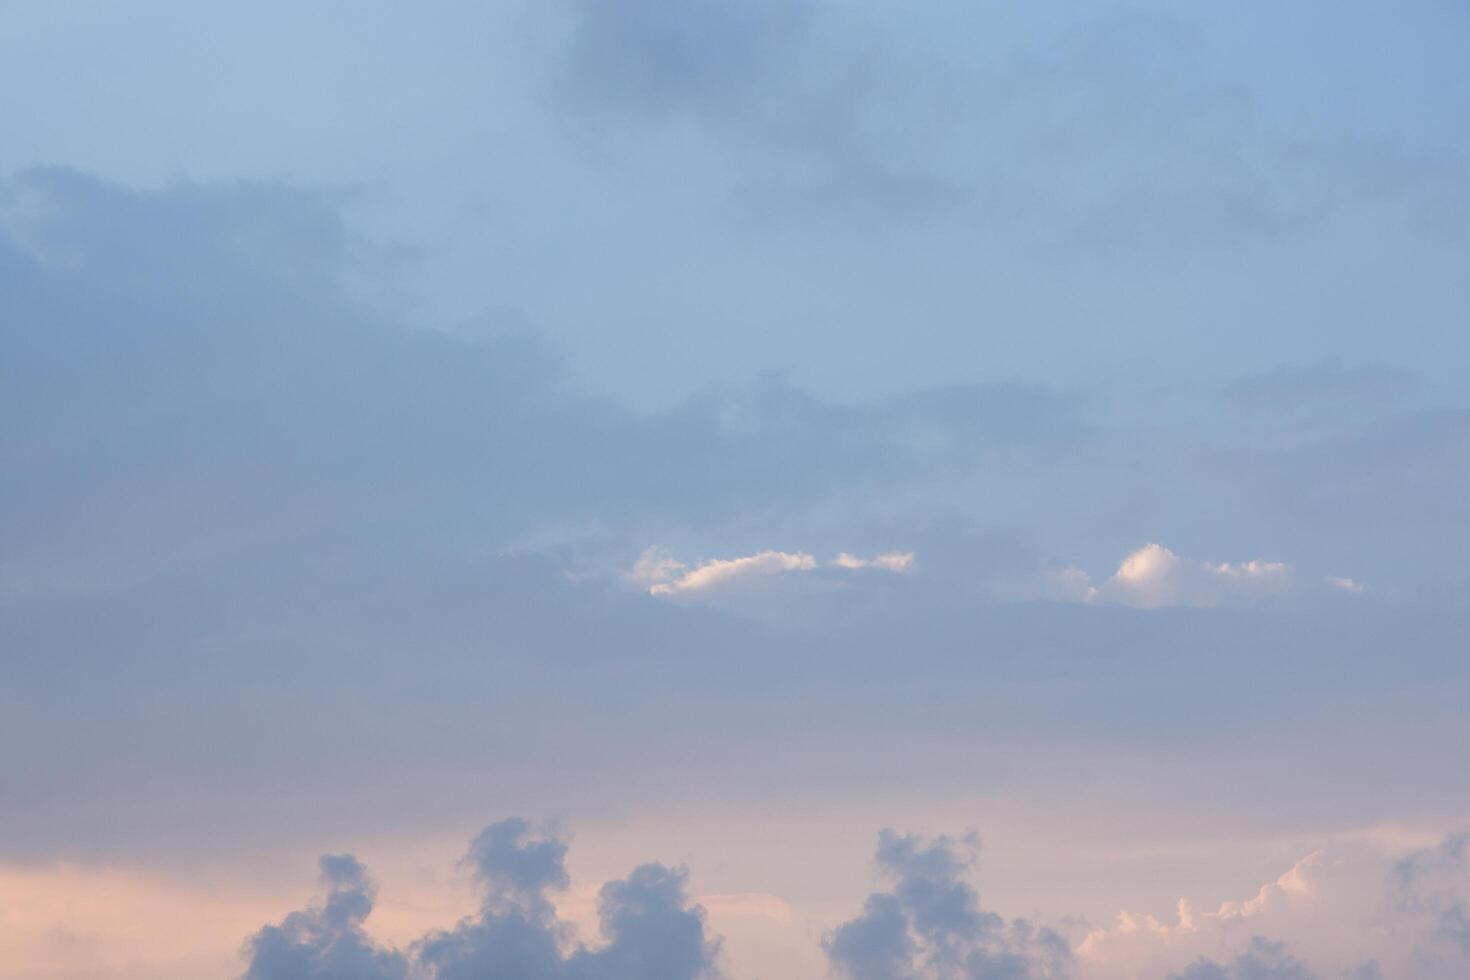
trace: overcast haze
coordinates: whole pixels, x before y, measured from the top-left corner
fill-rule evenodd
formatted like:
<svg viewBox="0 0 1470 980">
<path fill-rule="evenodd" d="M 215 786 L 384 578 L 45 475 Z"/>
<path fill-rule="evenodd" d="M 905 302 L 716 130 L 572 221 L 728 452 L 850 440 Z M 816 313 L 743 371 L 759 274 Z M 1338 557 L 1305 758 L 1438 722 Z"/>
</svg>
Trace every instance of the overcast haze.
<svg viewBox="0 0 1470 980">
<path fill-rule="evenodd" d="M 0 1 L 0 974 L 28 980 L 489 980 L 1124 980 L 1450 980 L 1470 973 L 1470 571 L 1470 7 L 1457 2 L 1177 5 L 595 0 L 423 5 Z"/>
</svg>

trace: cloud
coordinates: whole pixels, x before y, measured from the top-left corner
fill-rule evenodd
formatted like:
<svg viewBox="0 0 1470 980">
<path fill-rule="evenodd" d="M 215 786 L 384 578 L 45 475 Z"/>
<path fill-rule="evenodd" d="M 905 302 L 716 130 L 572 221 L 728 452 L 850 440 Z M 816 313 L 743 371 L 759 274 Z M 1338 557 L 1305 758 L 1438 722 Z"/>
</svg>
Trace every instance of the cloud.
<svg viewBox="0 0 1470 980">
<path fill-rule="evenodd" d="M 830 562 L 833 566 L 845 569 L 876 569 L 899 573 L 910 571 L 913 565 L 914 557 L 913 552 L 891 552 L 878 555 L 872 558 L 865 559 L 843 552 Z"/>
<path fill-rule="evenodd" d="M 472 842 L 466 860 L 474 866 L 478 878 L 486 890 L 484 905 L 498 912 L 520 910 L 538 921 L 548 919 L 554 914 L 545 893 L 568 888 L 570 881 L 563 864 L 567 848 L 566 844 L 554 838 L 531 839 L 529 823 L 519 818 L 512 818 L 486 827 Z"/>
<path fill-rule="evenodd" d="M 245 943 L 250 960 L 244 980 L 404 980 L 408 975 L 409 960 L 400 952 L 376 946 L 363 930 L 363 923 L 373 909 L 376 891 L 362 864 L 349 855 L 328 855 L 320 859 L 321 879 L 326 895 L 321 905 L 288 915 L 280 925 L 266 926 Z"/>
<path fill-rule="evenodd" d="M 1171 975 L 1169 980 L 1316 980 L 1317 976 L 1304 964 L 1287 953 L 1283 943 L 1269 941 L 1261 937 L 1253 937 L 1250 942 L 1248 949 L 1226 965 L 1202 958 L 1180 973 Z"/>
<path fill-rule="evenodd" d="M 703 909 L 688 902 L 686 872 L 656 864 L 642 864 L 625 879 L 605 883 L 597 900 L 603 944 L 592 948 L 576 940 L 572 926 L 559 920 L 550 897 L 571 883 L 563 865 L 567 845 L 554 838 L 535 838 L 525 820 L 512 819 L 488 826 L 472 843 L 467 858 L 484 893 L 480 912 L 451 929 L 428 933 L 404 951 L 379 949 L 362 933 L 362 923 L 372 908 L 373 890 L 360 863 L 346 855 L 322 858 L 323 877 L 329 889 L 324 906 L 289 915 L 280 926 L 268 926 L 246 943 L 250 961 L 244 980 L 464 980 L 514 976 L 520 980 L 714 980 L 719 943 L 706 935 Z"/>
<path fill-rule="evenodd" d="M 1177 925 L 1162 923 L 1150 916 L 1123 913 L 1115 927 L 1091 931 L 1075 949 L 1088 977 L 1129 977 L 1145 975 L 1160 964 L 1195 955 L 1192 965 L 1168 974 L 1172 980 L 1307 980 L 1311 978 L 1450 980 L 1463 976 L 1470 963 L 1470 931 L 1465 928 L 1470 882 L 1470 833 L 1448 834 L 1439 845 L 1414 852 L 1392 863 L 1377 849 L 1350 850 L 1348 856 L 1331 858 L 1327 849 L 1311 852 L 1249 899 L 1222 902 L 1217 911 L 1200 916 L 1181 898 Z M 1250 940 L 1232 959 L 1221 959 L 1216 950 L 1240 948 L 1243 930 L 1249 930 Z M 1288 955 L 1285 943 L 1267 941 L 1262 934 L 1288 937 L 1294 952 Z"/>
<path fill-rule="evenodd" d="M 1405 195 L 1419 185 L 1458 184 L 1453 166 L 1347 130 L 1304 133 L 1283 127 L 1247 81 L 1222 64 L 1207 33 L 1177 13 L 1118 13 L 1075 20 L 1061 31 L 1026 29 L 1012 35 L 992 17 L 919 5 L 894 22 L 807 0 L 732 4 L 691 0 L 672 12 L 646 0 L 611 7 L 588 0 L 543 5 L 562 30 L 546 67 L 554 104 L 583 125 L 616 136 L 639 124 L 699 133 L 745 155 L 734 197 L 768 221 L 874 213 L 964 216 L 980 227 L 1009 229 L 1008 244 L 1037 231 L 1101 250 L 1163 242 L 1208 248 L 1298 233 L 1337 212 Z M 988 40 L 956 57 L 935 39 L 965 32 Z"/>
<path fill-rule="evenodd" d="M 1188 898 L 1178 899 L 1176 923 L 1161 922 L 1154 915 L 1120 912 L 1116 926 L 1092 929 L 1075 948 L 1079 960 L 1101 966 L 1116 963 L 1146 963 L 1170 956 L 1173 950 L 1206 947 L 1230 941 L 1230 928 L 1241 920 L 1275 916 L 1271 921 L 1277 922 L 1286 901 L 1305 902 L 1314 896 L 1313 875 L 1327 863 L 1326 851 L 1318 850 L 1303 857 L 1278 878 L 1263 885 L 1254 897 L 1244 900 L 1223 902 L 1216 911 L 1198 915 Z M 1201 966 L 1197 964 L 1195 969 L 1205 970 L 1199 977 L 1211 976 L 1207 971 L 1225 969 L 1212 964 Z"/>
<path fill-rule="evenodd" d="M 1312 895 L 1312 887 L 1309 876 L 1312 870 L 1322 865 L 1326 859 L 1326 852 L 1318 850 L 1301 859 L 1290 869 L 1275 881 L 1262 886 L 1256 896 L 1248 900 L 1237 902 L 1226 902 L 1213 914 L 1216 918 L 1225 919 L 1245 918 L 1258 915 L 1267 910 L 1271 903 L 1282 897 L 1304 898 Z"/>
<path fill-rule="evenodd" d="M 1418 851 L 1399 862 L 1394 868 L 1391 891 L 1395 906 L 1400 912 L 1428 926 L 1431 946 L 1440 948 L 1425 953 L 1436 958 L 1457 952 L 1465 968 L 1470 968 L 1470 831 L 1448 835 L 1437 847 Z"/>
<path fill-rule="evenodd" d="M 973 864 L 962 843 L 944 836 L 929 841 L 885 830 L 880 836 L 876 857 L 880 870 L 894 881 L 890 890 L 869 896 L 860 915 L 837 926 L 823 940 L 833 973 L 848 980 L 984 980 L 1048 980 L 1065 976 L 1072 958 L 1065 940 L 1055 931 L 1018 918 L 1009 922 L 981 908 L 977 892 L 963 878 Z"/>
<path fill-rule="evenodd" d="M 1113 575 L 1101 585 L 1093 586 L 1088 575 L 1077 569 L 1067 569 L 1053 576 L 1053 584 L 1059 597 L 1090 602 L 1107 602 L 1147 609 L 1178 607 L 1209 607 L 1261 600 L 1286 593 L 1291 585 L 1289 568 L 1282 562 L 1254 560 L 1237 563 L 1213 563 L 1182 558 L 1161 544 L 1149 543 L 1124 558 Z"/>
<path fill-rule="evenodd" d="M 1386 365 L 1366 364 L 1350 365 L 1339 359 L 1330 359 L 1308 364 L 1289 364 L 1237 379 L 1225 387 L 1222 394 L 1226 403 L 1237 411 L 1261 423 L 1273 426 L 1338 423 L 1380 415 L 1404 402 L 1422 381 L 1413 372 Z"/>
<path fill-rule="evenodd" d="M 1288 569 L 1284 563 L 1256 560 L 1231 564 L 1188 561 L 1161 545 L 1150 543 L 1127 556 L 1109 581 L 1100 591 L 1101 595 L 1126 604 L 1147 608 L 1178 605 L 1209 606 L 1240 598 L 1258 598 L 1281 593 L 1288 584 Z"/>
<path fill-rule="evenodd" d="M 890 216 L 933 212 L 964 198 L 957 182 L 930 172 L 906 138 L 918 127 L 907 121 L 935 115 L 940 99 L 922 99 L 919 72 L 901 62 L 879 37 L 865 37 L 860 21 L 812 0 L 754 0 L 738 4 L 690 0 L 673 9 L 649 0 L 632 0 L 615 8 L 589 0 L 566 0 L 542 6 L 561 34 L 548 66 L 548 93 L 567 117 L 607 138 L 655 128 L 694 130 L 746 155 L 748 165 L 731 198 L 769 219 L 804 213 L 851 215 L 855 210 Z"/>
<path fill-rule="evenodd" d="M 709 122 L 737 125 L 758 107 L 774 73 L 790 67 L 789 60 L 809 40 L 815 8 L 810 2 L 778 3 L 761 0 L 734 5 L 704 0 L 690 0 L 673 9 L 649 0 L 632 0 L 615 8 L 588 0 L 563 0 L 555 10 L 567 16 L 565 46 L 552 72 L 555 94 L 576 109 L 659 121 L 690 116 Z"/>
<path fill-rule="evenodd" d="M 673 566 L 661 566 L 659 570 L 678 575 L 670 581 L 655 582 L 648 587 L 652 595 L 673 595 L 686 592 L 694 592 L 729 585 L 756 578 L 764 578 L 794 571 L 810 571 L 817 567 L 816 560 L 810 554 L 764 551 L 746 557 L 711 560 L 686 570 L 686 566 L 676 562 Z"/>
<path fill-rule="evenodd" d="M 732 559 L 711 559 L 692 567 L 655 548 L 645 550 L 625 576 L 628 580 L 646 588 L 651 595 L 668 596 L 711 591 L 779 576 L 793 572 L 811 572 L 823 567 L 810 553 L 768 550 Z M 843 551 L 824 566 L 845 571 L 874 570 L 904 574 L 912 568 L 914 556 L 911 552 L 889 552 L 865 559 Z"/>
<path fill-rule="evenodd" d="M 1125 945 L 1136 945 L 1141 941 L 1147 943 L 1168 942 L 1182 936 L 1191 936 L 1200 930 L 1191 902 L 1181 897 L 1176 906 L 1177 921 L 1171 925 L 1150 914 L 1140 914 L 1124 911 L 1119 913 L 1117 924 L 1111 928 L 1100 928 L 1089 931 L 1076 949 L 1077 956 L 1084 958 L 1104 958 L 1115 955 L 1118 948 Z"/>
</svg>

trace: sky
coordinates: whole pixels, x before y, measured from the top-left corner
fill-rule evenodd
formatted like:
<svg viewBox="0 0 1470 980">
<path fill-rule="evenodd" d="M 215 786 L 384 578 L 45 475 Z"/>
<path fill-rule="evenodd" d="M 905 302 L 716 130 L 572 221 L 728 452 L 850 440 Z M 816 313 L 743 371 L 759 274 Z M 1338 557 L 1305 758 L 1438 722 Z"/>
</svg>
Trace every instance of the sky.
<svg viewBox="0 0 1470 980">
<path fill-rule="evenodd" d="M 0 0 L 0 976 L 32 980 L 1447 980 L 1470 973 L 1470 571 L 1470 8 L 1458 0 L 1219 5 L 827 0 L 440 0 L 414 5 Z"/>
</svg>

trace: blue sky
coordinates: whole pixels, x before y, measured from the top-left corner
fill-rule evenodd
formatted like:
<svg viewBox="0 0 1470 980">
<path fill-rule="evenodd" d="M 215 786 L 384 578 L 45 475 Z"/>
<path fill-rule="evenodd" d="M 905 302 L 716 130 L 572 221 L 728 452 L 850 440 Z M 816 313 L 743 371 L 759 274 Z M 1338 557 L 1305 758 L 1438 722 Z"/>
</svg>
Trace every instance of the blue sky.
<svg viewBox="0 0 1470 980">
<path fill-rule="evenodd" d="M 0 35 L 0 973 L 24 977 L 534 977 L 664 978 L 1457 977 L 1466 971 L 1470 786 L 1464 771 L 1470 447 L 1465 311 L 1470 308 L 1470 12 L 1461 3 L 1156 6 L 578 0 L 484 5 L 45 3 L 11 0 Z"/>
</svg>

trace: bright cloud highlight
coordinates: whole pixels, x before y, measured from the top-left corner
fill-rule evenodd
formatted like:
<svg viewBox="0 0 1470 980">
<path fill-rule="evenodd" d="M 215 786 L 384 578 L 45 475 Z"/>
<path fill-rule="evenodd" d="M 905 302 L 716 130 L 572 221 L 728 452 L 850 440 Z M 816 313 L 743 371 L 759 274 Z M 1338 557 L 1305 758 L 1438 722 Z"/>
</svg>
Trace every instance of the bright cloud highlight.
<svg viewBox="0 0 1470 980">
<path fill-rule="evenodd" d="M 902 553 L 894 552 L 881 554 L 866 560 L 843 551 L 831 562 L 831 566 L 847 569 L 861 569 L 870 568 L 900 573 L 909 571 L 912 567 L 914 559 L 913 553 L 909 552 Z"/>
<path fill-rule="evenodd" d="M 914 560 L 912 552 L 889 552 L 865 559 L 844 551 L 824 566 L 810 553 L 769 550 L 731 559 L 713 559 L 691 566 L 658 549 L 646 549 L 626 577 L 630 580 L 645 587 L 650 595 L 665 596 L 702 592 L 797 572 L 811 572 L 823 567 L 847 571 L 874 570 L 900 574 L 911 570 Z"/>
<path fill-rule="evenodd" d="M 1111 577 L 1101 585 L 1094 585 L 1086 572 L 1071 567 L 1051 576 L 1058 597 L 1074 601 L 1113 603 L 1143 609 L 1182 607 L 1206 608 L 1260 600 L 1286 593 L 1291 587 L 1290 569 L 1282 562 L 1260 560 L 1215 563 L 1184 558 L 1168 548 L 1156 543 L 1148 543 L 1125 557 Z"/>
</svg>

